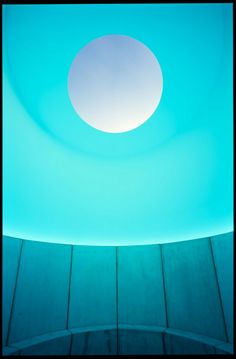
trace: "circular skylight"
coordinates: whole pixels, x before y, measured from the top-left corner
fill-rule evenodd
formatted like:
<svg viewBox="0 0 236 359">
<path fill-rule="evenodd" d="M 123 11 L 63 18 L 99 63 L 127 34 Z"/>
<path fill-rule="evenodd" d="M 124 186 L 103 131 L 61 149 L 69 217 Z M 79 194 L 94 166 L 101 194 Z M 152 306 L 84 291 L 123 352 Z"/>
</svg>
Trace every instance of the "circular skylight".
<svg viewBox="0 0 236 359">
<path fill-rule="evenodd" d="M 96 39 L 92 41 L 80 50 L 72 62 L 69 73 L 68 82 L 68 86 L 69 96 L 72 104 L 79 117 L 91 126 L 97 129 L 105 132 L 118 133 L 132 130 L 143 124 L 154 113 L 161 99 L 163 84 L 163 80 L 160 65 L 157 59 L 147 46 L 133 38 L 121 35 L 108 35 Z"/>
</svg>

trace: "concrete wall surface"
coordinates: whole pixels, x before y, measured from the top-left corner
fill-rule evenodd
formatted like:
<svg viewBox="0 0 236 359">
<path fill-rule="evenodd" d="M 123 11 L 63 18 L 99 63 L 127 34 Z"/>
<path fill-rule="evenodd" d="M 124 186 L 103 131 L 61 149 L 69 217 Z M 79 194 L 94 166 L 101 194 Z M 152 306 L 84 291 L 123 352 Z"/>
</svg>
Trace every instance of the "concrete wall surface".
<svg viewBox="0 0 236 359">
<path fill-rule="evenodd" d="M 227 338 L 230 343 L 233 343 L 233 233 L 229 233 L 222 236 L 216 236 L 211 238 L 212 247 L 215 264 L 219 286 L 219 288 L 221 295 L 224 313 L 224 317 L 226 322 L 227 332 Z"/>
<path fill-rule="evenodd" d="M 62 354 L 66 355 L 85 354 L 157 354 L 185 353 L 222 354 L 232 353 L 233 335 L 233 233 L 213 237 L 159 245 L 112 247 L 76 246 L 44 243 L 3 237 L 3 355 Z"/>
<path fill-rule="evenodd" d="M 96 328 L 81 330 L 81 328 L 77 329 L 61 331 L 39 336 L 20 342 L 11 344 L 11 347 L 3 347 L 3 355 L 7 356 L 10 355 L 130 355 L 173 354 L 233 354 L 232 345 L 215 339 L 177 330 L 157 327 L 142 328 L 138 327 L 128 328 L 118 328 L 120 329 L 108 328 Z"/>
<path fill-rule="evenodd" d="M 71 277 L 70 303 L 69 314 L 69 328 L 85 327 L 107 325 L 111 325 L 116 323 L 116 247 L 105 247 L 75 246 L 73 249 L 73 257 Z"/>
<path fill-rule="evenodd" d="M 218 290 L 216 274 L 211 253 L 210 242 L 209 238 L 197 240 L 168 244 L 162 247 L 163 254 L 164 272 L 166 291 L 166 301 L 168 317 L 168 327 L 173 328 L 209 336 L 217 339 L 226 341 L 226 335 L 224 322 L 224 318 L 221 305 L 220 294 Z"/>
</svg>

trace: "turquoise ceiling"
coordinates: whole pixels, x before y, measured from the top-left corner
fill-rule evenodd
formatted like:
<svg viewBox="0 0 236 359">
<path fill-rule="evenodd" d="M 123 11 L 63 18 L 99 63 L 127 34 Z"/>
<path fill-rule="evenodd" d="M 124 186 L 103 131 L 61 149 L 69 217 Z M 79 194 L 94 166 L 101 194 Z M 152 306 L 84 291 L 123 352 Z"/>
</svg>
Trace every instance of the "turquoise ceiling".
<svg viewBox="0 0 236 359">
<path fill-rule="evenodd" d="M 232 64 L 232 4 L 140 4 L 118 5 L 5 5 L 3 9 L 3 191 L 3 231 L 5 235 L 40 241 L 81 244 L 120 245 L 158 243 L 191 239 L 213 235 L 233 230 L 233 151 Z M 75 112 L 68 96 L 67 83 L 70 66 L 78 51 L 95 38 L 110 34 L 119 34 L 132 37 L 144 43 L 156 56 L 161 66 L 163 77 L 163 94 L 158 108 L 144 124 L 134 130 L 123 133 L 105 133 L 86 124 Z"/>
</svg>

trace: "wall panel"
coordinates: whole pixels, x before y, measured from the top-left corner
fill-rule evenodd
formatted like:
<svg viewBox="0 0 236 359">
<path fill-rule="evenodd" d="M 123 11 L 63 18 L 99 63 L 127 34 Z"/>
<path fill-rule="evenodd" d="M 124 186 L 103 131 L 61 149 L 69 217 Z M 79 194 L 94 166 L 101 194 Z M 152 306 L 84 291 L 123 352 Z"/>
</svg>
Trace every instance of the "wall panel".
<svg viewBox="0 0 236 359">
<path fill-rule="evenodd" d="M 119 324 L 145 325 L 162 326 L 166 326 L 166 319 L 164 295 L 161 260 L 160 247 L 159 245 L 151 245 L 147 246 L 118 247 L 118 302 Z"/>
<path fill-rule="evenodd" d="M 233 285 L 232 287 L 233 279 L 233 233 L 228 233 L 228 234 L 217 236 L 211 238 L 212 245 L 214 258 L 217 274 L 221 295 L 226 323 L 228 336 L 230 342 L 233 343 Z"/>
<path fill-rule="evenodd" d="M 2 265 L 3 272 L 3 289 L 2 287 L 3 293 L 2 301 L 3 319 L 3 326 L 2 337 L 3 345 L 6 345 L 8 330 L 9 322 L 11 314 L 12 305 L 13 297 L 15 289 L 17 275 L 19 262 L 22 243 L 22 240 L 3 236 L 3 267 Z"/>
<path fill-rule="evenodd" d="M 43 243 L 31 241 L 23 241 L 22 255 L 17 284 L 10 331 L 10 343 L 17 342 L 32 337 L 50 332 L 66 329 L 68 301 L 69 277 L 71 254 L 71 246 Z"/>
<path fill-rule="evenodd" d="M 209 238 L 168 244 L 162 246 L 163 255 L 164 273 L 166 291 L 167 307 L 169 327 L 182 330 L 213 337 L 220 340 L 226 340 L 226 336 L 223 316 L 215 271 L 214 267 Z"/>
<path fill-rule="evenodd" d="M 73 252 L 73 259 L 71 285 L 69 319 L 69 328 L 109 325 L 116 324 L 116 247 L 105 247 L 75 246 Z"/>
</svg>

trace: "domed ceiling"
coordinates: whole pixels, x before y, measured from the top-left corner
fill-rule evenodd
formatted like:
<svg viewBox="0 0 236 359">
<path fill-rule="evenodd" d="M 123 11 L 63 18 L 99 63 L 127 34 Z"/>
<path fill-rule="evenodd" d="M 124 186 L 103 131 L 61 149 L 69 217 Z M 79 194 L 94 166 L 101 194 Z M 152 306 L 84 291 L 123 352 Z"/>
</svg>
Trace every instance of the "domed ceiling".
<svg viewBox="0 0 236 359">
<path fill-rule="evenodd" d="M 232 67 L 232 4 L 174 4 L 91 5 L 4 5 L 3 11 L 3 231 L 5 235 L 32 240 L 72 244 L 97 245 L 122 245 L 160 243 L 193 239 L 228 232 L 233 229 L 233 122 Z M 86 76 L 72 77 L 73 83 L 77 82 L 88 111 L 92 111 L 95 123 L 103 111 L 109 114 L 106 119 L 111 127 L 119 122 L 121 126 L 110 132 L 93 127 L 75 110 L 68 86 L 69 73 L 74 60 L 91 42 L 110 36 L 132 39 L 146 48 L 160 66 L 161 76 L 152 77 L 151 67 L 144 61 L 136 67 L 136 56 L 129 45 L 126 50 L 131 56 L 128 67 L 114 67 L 114 76 L 126 81 L 114 111 L 108 112 L 111 107 L 108 89 L 116 89 L 113 81 L 107 88 L 107 63 L 100 58 L 99 71 L 96 70 L 96 52 L 85 64 L 85 74 L 88 67 L 94 73 L 92 79 L 96 78 L 97 93 L 102 99 L 103 107 L 95 107 L 91 91 L 83 92 Z M 156 78 L 163 82 L 157 94 L 160 98 L 151 103 L 151 98 L 146 90 Z M 149 100 L 152 106 L 146 117 L 139 121 L 140 112 Z M 131 110 L 135 125 L 124 122 L 126 112 Z M 107 49 L 108 57 L 117 53 Z"/>
</svg>

